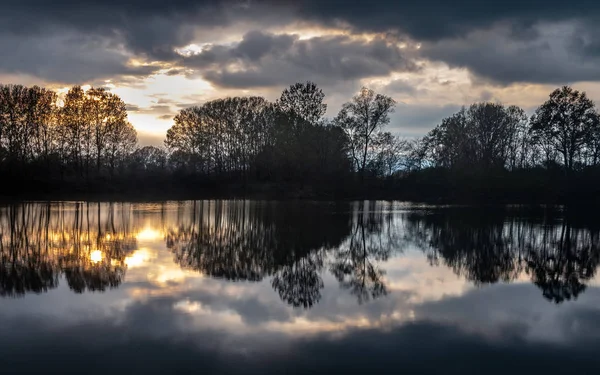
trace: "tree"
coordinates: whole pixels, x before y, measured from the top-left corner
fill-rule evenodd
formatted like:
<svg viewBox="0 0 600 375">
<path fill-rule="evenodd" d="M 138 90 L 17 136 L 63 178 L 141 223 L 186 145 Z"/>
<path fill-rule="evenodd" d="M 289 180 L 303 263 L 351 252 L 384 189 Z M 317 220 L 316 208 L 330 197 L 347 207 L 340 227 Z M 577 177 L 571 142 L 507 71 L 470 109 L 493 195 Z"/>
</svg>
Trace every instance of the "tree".
<svg viewBox="0 0 600 375">
<path fill-rule="evenodd" d="M 136 170 L 140 170 L 148 172 L 153 172 L 160 171 L 165 169 L 167 160 L 167 156 L 166 152 L 162 149 L 154 146 L 146 146 L 141 148 L 136 149 L 131 155 L 132 167 Z"/>
<path fill-rule="evenodd" d="M 92 148 L 91 152 L 96 160 L 96 173 L 99 174 L 101 169 L 103 159 L 106 158 L 113 166 L 116 149 L 122 147 L 123 144 L 115 145 L 108 142 L 118 142 L 116 143 L 130 142 L 133 137 L 127 132 L 131 133 L 131 129 L 127 129 L 127 116 L 126 105 L 123 100 L 116 95 L 109 92 L 102 88 L 91 88 L 86 92 L 85 105 L 86 112 L 90 122 L 89 127 L 92 139 Z"/>
<path fill-rule="evenodd" d="M 388 124 L 390 120 L 389 115 L 394 111 L 395 101 L 390 97 L 380 94 L 376 94 L 373 90 L 363 87 L 359 93 L 353 97 L 351 101 L 344 104 L 335 121 L 344 131 L 347 135 L 349 142 L 351 156 L 360 175 L 362 180 L 364 180 L 367 163 L 368 155 L 374 139 L 379 133 L 384 125 Z"/>
<path fill-rule="evenodd" d="M 115 170 L 118 166 L 122 167 L 128 155 L 132 153 L 137 143 L 137 133 L 132 124 L 127 121 L 120 120 L 108 123 L 106 155 L 111 176 L 114 175 Z"/>
<path fill-rule="evenodd" d="M 351 235 L 350 234 L 348 243 L 336 249 L 330 267 L 330 271 L 344 289 L 349 289 L 351 294 L 356 296 L 359 304 L 389 294 L 385 282 L 385 271 L 378 267 L 379 262 L 387 261 L 391 252 L 391 248 L 385 245 L 383 239 L 381 217 L 373 212 L 367 212 L 368 207 L 362 206 L 363 211 L 359 212 Z"/>
<path fill-rule="evenodd" d="M 398 136 L 394 136 L 389 132 L 382 132 L 373 140 L 374 148 L 374 158 L 372 161 L 372 166 L 376 175 L 379 176 L 391 176 L 401 168 L 403 159 L 405 158 L 408 145 L 407 141 L 402 139 Z"/>
<path fill-rule="evenodd" d="M 77 175 L 81 177 L 83 160 L 83 146 L 85 142 L 86 130 L 87 123 L 85 117 L 85 91 L 79 86 L 75 86 L 69 90 L 64 99 L 64 103 L 59 112 L 59 125 L 63 128 L 64 136 L 64 142 L 60 142 L 65 146 L 64 154 L 66 163 L 73 165 Z"/>
<path fill-rule="evenodd" d="M 280 98 L 276 103 L 283 112 L 292 112 L 304 120 L 311 124 L 317 124 L 324 115 L 328 106 L 322 102 L 325 96 L 322 90 L 318 88 L 315 83 L 308 81 L 305 83 L 297 83 L 284 90 Z"/>
<path fill-rule="evenodd" d="M 437 126 L 426 135 L 422 141 L 422 145 L 426 152 L 428 158 L 432 161 L 435 166 L 441 167 L 452 168 L 462 163 L 470 157 L 467 149 L 468 143 L 463 140 L 467 135 L 467 130 L 466 111 L 463 107 L 460 111 L 442 120 L 441 124 Z"/>
<path fill-rule="evenodd" d="M 436 166 L 448 168 L 475 168 L 480 171 L 487 171 L 491 169 L 513 168 L 525 162 L 526 152 L 524 143 L 526 134 L 524 130 L 526 122 L 523 110 L 515 106 L 506 107 L 500 104 L 492 103 L 477 103 L 472 105 L 467 109 L 463 108 L 458 112 L 447 118 L 443 119 L 441 124 L 428 133 L 423 142 L 429 157 Z"/>
<path fill-rule="evenodd" d="M 549 99 L 537 109 L 531 120 L 531 126 L 530 130 L 532 134 L 548 144 L 562 156 L 564 166 L 567 173 L 573 172 L 577 159 L 584 156 L 584 152 L 590 141 L 600 125 L 600 118 L 593 102 L 587 97 L 586 93 L 575 90 L 567 85 L 551 93 Z"/>
</svg>

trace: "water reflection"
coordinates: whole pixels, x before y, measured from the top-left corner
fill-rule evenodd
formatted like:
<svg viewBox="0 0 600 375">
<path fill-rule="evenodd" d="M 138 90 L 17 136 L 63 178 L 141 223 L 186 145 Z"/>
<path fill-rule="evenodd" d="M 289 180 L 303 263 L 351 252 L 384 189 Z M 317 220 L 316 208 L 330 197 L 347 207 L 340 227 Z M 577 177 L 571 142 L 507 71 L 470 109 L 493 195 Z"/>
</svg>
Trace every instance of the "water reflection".
<svg viewBox="0 0 600 375">
<path fill-rule="evenodd" d="M 75 293 L 102 291 L 117 287 L 124 282 L 126 269 L 150 261 L 149 251 L 139 248 L 139 241 L 161 241 L 170 252 L 176 265 L 200 276 L 234 282 L 258 282 L 266 280 L 282 301 L 294 307 L 310 309 L 321 301 L 327 274 L 361 304 L 390 294 L 389 284 L 395 279 L 386 274 L 386 265 L 393 259 L 401 258 L 407 249 L 419 249 L 434 267 L 448 267 L 457 275 L 479 286 L 526 279 L 540 288 L 544 297 L 557 303 L 577 298 L 595 275 L 600 259 L 598 240 L 600 228 L 594 220 L 581 219 L 584 215 L 544 210 L 531 212 L 521 209 L 413 208 L 385 202 L 325 203 L 299 203 L 231 201 L 200 201 L 142 205 L 118 203 L 32 203 L 6 206 L 0 209 L 0 295 L 13 297 L 31 293 L 43 293 L 57 287 L 63 279 Z"/>
<path fill-rule="evenodd" d="M 432 264 L 437 265 L 441 263 L 453 269 L 458 275 L 463 276 L 479 285 L 493 283 L 500 281 L 510 282 L 525 274 L 542 290 L 544 297 L 557 303 L 575 298 L 586 289 L 585 283 L 595 275 L 600 259 L 598 243 L 599 228 L 595 225 L 594 220 L 573 222 L 574 217 L 586 217 L 580 213 L 559 215 L 555 212 L 549 211 L 534 215 L 530 212 L 517 211 L 507 212 L 506 208 L 487 210 L 462 208 L 437 210 L 428 214 L 418 213 L 409 213 L 406 222 L 407 237 L 425 251 Z"/>
<path fill-rule="evenodd" d="M 193 202 L 190 207 L 182 207 L 175 226 L 168 230 L 166 238 L 167 246 L 175 255 L 175 260 L 181 267 L 195 270 L 207 275 L 234 281 L 259 281 L 266 277 L 273 277 L 272 285 L 284 301 L 294 306 L 310 307 L 320 299 L 320 290 L 324 285 L 321 276 L 325 254 L 333 249 L 339 248 L 351 229 L 351 220 L 347 205 L 308 204 L 304 205 L 280 203 L 241 202 L 237 204 L 225 202 Z"/>
<path fill-rule="evenodd" d="M 331 272 L 344 288 L 349 289 L 357 298 L 360 304 L 372 298 L 376 298 L 388 294 L 384 278 L 386 272 L 377 265 L 388 260 L 392 251 L 401 252 L 402 246 L 399 235 L 400 223 L 394 223 L 394 214 L 390 211 L 384 211 L 385 207 L 374 208 L 363 202 L 354 207 L 353 227 L 352 231 L 343 245 L 336 248 L 333 252 L 333 260 L 330 267 Z"/>
<path fill-rule="evenodd" d="M 58 286 L 60 277 L 64 276 L 70 288 L 77 293 L 88 291 L 104 291 L 108 288 L 114 288 L 120 285 L 125 275 L 125 256 L 137 247 L 135 238 L 127 224 L 127 218 L 115 216 L 126 213 L 120 209 L 117 214 L 113 204 L 106 206 L 103 213 L 99 204 L 85 204 L 77 203 L 73 205 L 59 204 L 33 204 L 13 205 L 3 208 L 0 215 L 0 296 L 20 296 L 28 292 L 37 293 L 45 292 Z"/>
</svg>

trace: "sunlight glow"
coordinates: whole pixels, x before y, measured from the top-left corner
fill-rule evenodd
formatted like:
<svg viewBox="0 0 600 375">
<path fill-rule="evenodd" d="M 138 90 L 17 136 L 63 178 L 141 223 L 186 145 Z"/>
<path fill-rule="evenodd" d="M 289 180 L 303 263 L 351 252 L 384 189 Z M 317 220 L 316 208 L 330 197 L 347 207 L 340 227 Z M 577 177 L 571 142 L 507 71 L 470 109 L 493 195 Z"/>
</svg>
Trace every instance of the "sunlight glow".
<svg viewBox="0 0 600 375">
<path fill-rule="evenodd" d="M 138 267 L 146 263 L 151 259 L 151 255 L 148 251 L 147 249 L 141 249 L 136 251 L 131 255 L 125 258 L 125 264 L 130 268 Z"/>
<path fill-rule="evenodd" d="M 157 240 L 161 238 L 162 238 L 162 236 L 160 232 L 151 228 L 145 228 L 136 235 L 136 240 L 149 241 Z"/>
<path fill-rule="evenodd" d="M 99 250 L 95 250 L 90 253 L 90 260 L 94 263 L 98 263 L 102 261 L 104 257 L 103 253 Z"/>
<path fill-rule="evenodd" d="M 159 284 L 174 283 L 178 283 L 183 282 L 186 278 L 186 273 L 178 268 L 176 269 L 162 269 L 158 270 L 158 275 L 153 280 Z"/>
</svg>

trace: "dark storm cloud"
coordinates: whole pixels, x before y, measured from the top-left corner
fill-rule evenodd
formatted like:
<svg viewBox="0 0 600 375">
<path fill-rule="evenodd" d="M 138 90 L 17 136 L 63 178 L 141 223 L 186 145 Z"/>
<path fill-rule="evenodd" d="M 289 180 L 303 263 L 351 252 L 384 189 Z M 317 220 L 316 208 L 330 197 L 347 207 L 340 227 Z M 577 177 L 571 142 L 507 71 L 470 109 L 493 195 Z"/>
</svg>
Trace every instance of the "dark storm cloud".
<svg viewBox="0 0 600 375">
<path fill-rule="evenodd" d="M 246 34 L 241 42 L 232 46 L 218 45 L 209 46 L 200 53 L 189 57 L 182 58 L 181 63 L 190 68 L 197 69 L 204 78 L 218 86 L 232 88 L 244 88 L 283 85 L 288 84 L 293 80 L 312 80 L 325 85 L 338 81 L 355 80 L 369 77 L 386 76 L 395 71 L 412 71 L 418 69 L 417 65 L 406 55 L 410 53 L 381 38 L 368 41 L 354 39 L 348 36 L 317 37 L 303 40 L 296 35 L 276 35 L 255 31 Z"/>
<path fill-rule="evenodd" d="M 377 2 L 334 0 L 277 1 L 273 0 L 130 0 L 81 1 L 69 0 L 9 0 L 0 4 L 0 39 L 9 59 L 0 59 L 0 72 L 31 74 L 45 79 L 72 82 L 96 80 L 111 75 L 144 75 L 153 69 L 147 67 L 133 69 L 126 64 L 129 53 L 153 62 L 176 63 L 179 57 L 174 50 L 199 39 L 209 43 L 219 30 L 261 28 L 265 30 L 277 26 L 288 26 L 296 22 L 346 28 L 353 32 L 382 32 L 423 43 L 423 57 L 446 62 L 452 66 L 465 67 L 478 76 L 500 83 L 523 82 L 555 83 L 569 81 L 600 79 L 600 35 L 597 24 L 600 19 L 600 2 L 593 0 L 570 2 L 550 0 L 488 2 L 477 0 L 448 1 L 444 0 L 412 1 L 381 0 Z M 380 45 L 381 56 L 372 50 L 361 59 L 343 38 L 324 38 L 311 42 L 292 40 L 287 36 L 279 38 L 256 32 L 233 49 L 223 46 L 221 51 L 215 46 L 202 57 L 204 64 L 217 63 L 225 55 L 243 61 L 241 70 L 211 68 L 205 72 L 206 78 L 219 85 L 229 87 L 263 87 L 285 82 L 302 78 L 351 79 L 384 75 L 391 70 L 407 68 L 390 62 L 395 51 Z M 550 29 L 563 21 L 579 26 L 579 30 L 569 31 L 559 45 L 550 43 L 538 26 L 545 23 Z M 56 39 L 77 35 L 82 41 L 66 44 Z M 274 61 L 279 52 L 288 66 Z M 90 38 L 103 41 L 97 44 L 89 43 Z M 185 73 L 174 68 L 169 74 Z M 278 53 L 276 42 L 282 44 Z"/>
<path fill-rule="evenodd" d="M 0 33 L 0 50 L 11 52 L 3 54 L 0 60 L 0 71 L 6 73 L 27 74 L 56 82 L 67 83 L 76 83 L 107 79 L 120 75 L 136 77 L 144 77 L 153 72 L 156 68 L 151 66 L 128 66 L 128 57 L 121 52 L 111 48 L 110 42 L 100 37 L 66 34 L 30 37 L 4 35 Z"/>
<path fill-rule="evenodd" d="M 500 2 L 489 2 L 477 0 L 462 0 L 456 1 L 438 0 L 414 1 L 380 0 L 376 3 L 361 1 L 331 0 L 327 1 L 315 0 L 287 1 L 303 18 L 327 24 L 336 24 L 343 23 L 359 31 L 385 31 L 396 30 L 404 32 L 416 39 L 425 40 L 438 40 L 465 35 L 474 30 L 487 28 L 491 25 L 500 22 L 510 23 L 514 26 L 515 36 L 524 36 L 531 35 L 530 26 L 540 21 L 555 21 L 575 19 L 596 20 L 600 12 L 600 3 L 595 0 L 580 0 L 572 2 L 557 0 L 507 0 Z"/>
<path fill-rule="evenodd" d="M 506 84 L 517 82 L 535 82 L 557 84 L 569 82 L 600 79 L 600 54 L 594 55 L 595 46 L 600 45 L 600 33 L 596 36 L 572 24 L 537 26 L 537 38 L 515 40 L 508 29 L 502 27 L 488 31 L 476 32 L 466 37 L 423 44 L 420 51 L 423 57 L 434 60 L 443 61 L 454 67 L 464 67 L 477 76 L 497 83 Z"/>
<path fill-rule="evenodd" d="M 600 10 L 600 4 L 594 0 L 581 0 L 574 2 L 554 0 L 532 0 L 528 1 L 510 0 L 492 3 L 476 0 L 464 0 L 449 2 L 444 0 L 412 1 L 380 0 L 375 3 L 362 1 L 330 0 L 303 0 L 299 1 L 285 0 L 133 0 L 128 1 L 110 0 L 98 2 L 67 0 L 57 0 L 50 2 L 43 0 L 4 1 L 4 17 L 6 21 L 0 29 L 22 32 L 41 29 L 49 25 L 66 25 L 81 29 L 126 29 L 132 26 L 131 33 L 142 24 L 139 20 L 168 20 L 172 26 L 195 23 L 199 25 L 214 26 L 230 25 L 241 20 L 250 20 L 256 17 L 269 18 L 271 22 L 285 22 L 292 18 L 303 21 L 313 21 L 323 24 L 338 24 L 343 23 L 360 31 L 367 30 L 379 31 L 402 30 L 416 39 L 435 40 L 459 35 L 503 21 L 513 23 L 518 34 L 527 35 L 528 26 L 538 21 L 554 21 L 579 18 L 584 19 L 596 18 Z M 172 36 L 172 30 L 162 29 L 150 34 L 147 38 Z M 138 31 L 154 30 L 151 23 Z"/>
<path fill-rule="evenodd" d="M 423 43 L 422 57 L 445 62 L 452 66 L 466 68 L 477 76 L 501 84 L 526 82 L 560 84 L 569 82 L 600 79 L 600 34 L 598 24 L 600 20 L 600 2 L 593 0 L 584 0 L 572 2 L 535 0 L 531 1 L 509 0 L 501 2 L 488 2 L 476 0 L 451 1 L 437 0 L 407 2 L 395 1 L 380 1 L 376 4 L 361 2 L 306 0 L 295 8 L 303 18 L 330 25 L 345 25 L 355 31 L 396 32 Z M 563 30 L 566 24 L 579 26 L 576 30 Z M 545 25 L 546 30 L 540 30 L 540 25 Z M 560 30 L 553 35 L 552 29 Z"/>
<path fill-rule="evenodd" d="M 75 31 L 82 34 L 101 35 L 125 44 L 130 51 L 148 55 L 151 59 L 166 60 L 174 57 L 174 47 L 187 45 L 194 37 L 193 27 L 207 28 L 231 25 L 246 19 L 259 19 L 268 17 L 260 3 L 249 7 L 249 2 L 244 0 L 152 0 L 148 1 L 136 0 L 129 1 L 107 0 L 99 2 L 64 0 L 49 1 L 41 0 L 24 0 L 0 5 L 0 34 L 24 35 L 28 36 L 67 31 Z"/>
<path fill-rule="evenodd" d="M 131 68 L 127 64 L 131 54 L 151 61 L 168 62 L 177 57 L 175 48 L 188 44 L 193 40 L 195 27 L 207 28 L 232 25 L 244 19 L 261 18 L 261 7 L 247 7 L 244 0 L 223 0 L 121 1 L 111 0 L 99 2 L 64 0 L 51 1 L 39 0 L 25 0 L 0 3 L 0 48 L 7 52 L 0 61 L 0 72 L 30 74 L 46 80 L 68 83 L 78 83 L 101 79 L 111 76 L 148 74 L 151 68 Z"/>
</svg>

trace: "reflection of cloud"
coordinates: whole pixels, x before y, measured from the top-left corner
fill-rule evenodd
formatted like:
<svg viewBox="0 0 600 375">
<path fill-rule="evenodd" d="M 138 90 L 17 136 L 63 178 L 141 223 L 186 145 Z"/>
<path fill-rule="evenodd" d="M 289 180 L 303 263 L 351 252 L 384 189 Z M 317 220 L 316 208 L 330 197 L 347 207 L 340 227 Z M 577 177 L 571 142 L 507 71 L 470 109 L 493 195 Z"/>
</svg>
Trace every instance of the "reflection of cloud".
<svg viewBox="0 0 600 375">
<path fill-rule="evenodd" d="M 35 320 L 23 317 L 7 319 L 2 317 L 0 349 L 0 365 L 4 369 L 18 369 L 26 373 L 65 372 L 64 364 L 68 363 L 68 372 L 89 374 L 128 373 L 132 372 L 150 374 L 208 372 L 233 374 L 262 373 L 379 373 L 460 374 L 481 373 L 484 368 L 486 374 L 514 374 L 549 373 L 553 374 L 592 373 L 600 366 L 600 358 L 595 354 L 597 339 L 592 336 L 584 343 L 531 345 L 519 338 L 518 332 L 508 332 L 493 339 L 463 330 L 460 325 L 429 322 L 416 322 L 386 329 L 355 328 L 342 335 L 334 332 L 289 339 L 267 332 L 255 332 L 251 335 L 240 335 L 233 331 L 210 327 L 197 331 L 188 330 L 191 319 L 184 304 L 175 305 L 169 300 L 159 299 L 127 306 L 119 320 L 102 319 L 56 330 L 53 322 L 46 320 Z M 590 316 L 588 311 L 574 313 L 574 318 Z M 98 353 L 105 353 L 99 361 Z"/>
<path fill-rule="evenodd" d="M 384 264 L 387 271 L 388 287 L 392 293 L 397 292 L 410 292 L 410 303 L 421 303 L 427 301 L 438 300 L 446 298 L 450 296 L 458 296 L 463 294 L 472 288 L 472 284 L 463 278 L 458 276 L 448 268 L 438 268 L 432 267 L 428 260 L 420 253 L 412 251 L 403 256 L 393 258 Z"/>
</svg>

